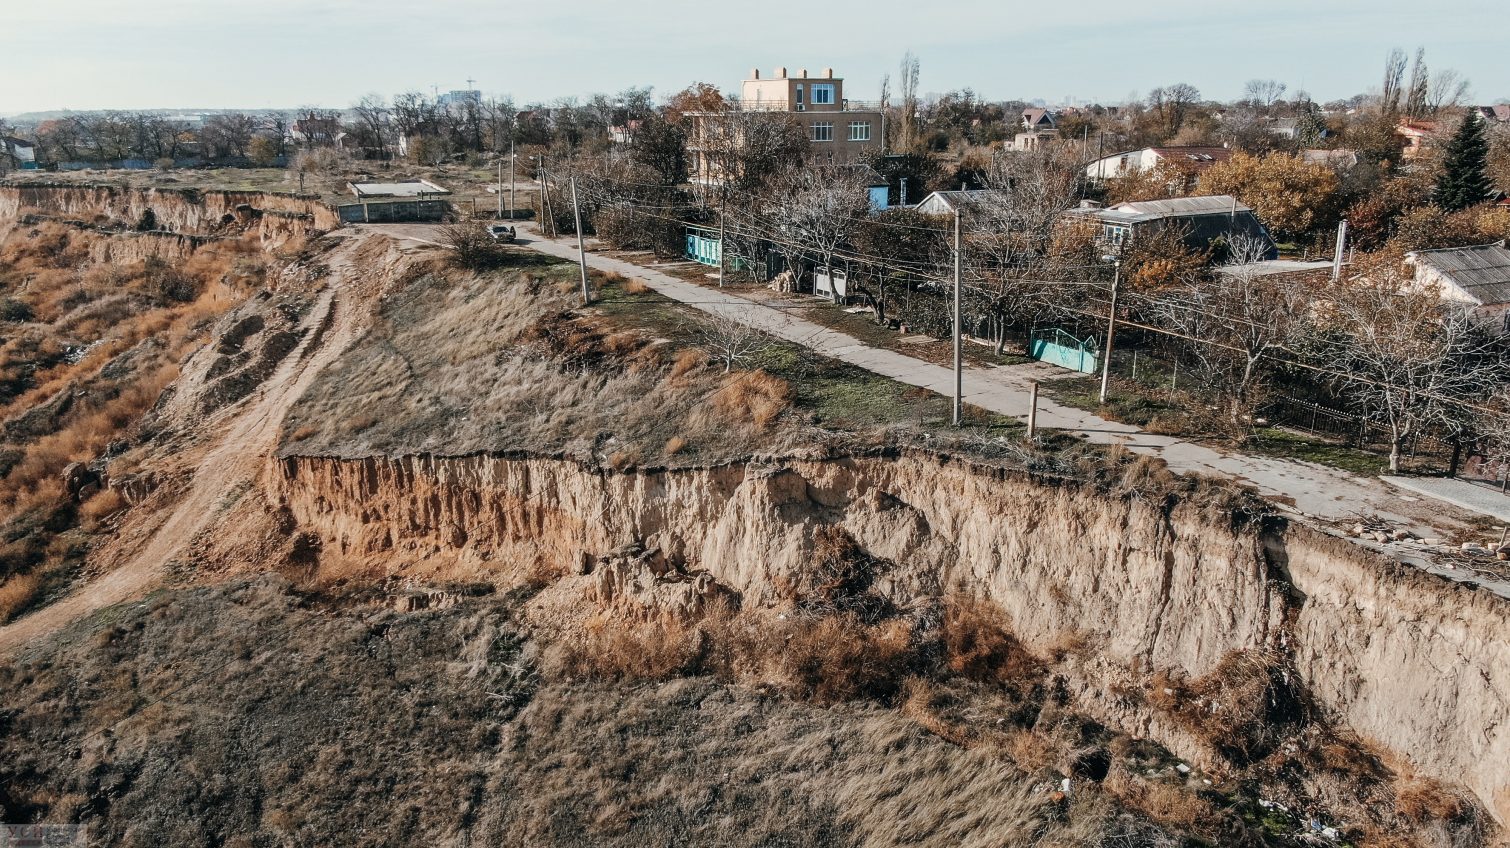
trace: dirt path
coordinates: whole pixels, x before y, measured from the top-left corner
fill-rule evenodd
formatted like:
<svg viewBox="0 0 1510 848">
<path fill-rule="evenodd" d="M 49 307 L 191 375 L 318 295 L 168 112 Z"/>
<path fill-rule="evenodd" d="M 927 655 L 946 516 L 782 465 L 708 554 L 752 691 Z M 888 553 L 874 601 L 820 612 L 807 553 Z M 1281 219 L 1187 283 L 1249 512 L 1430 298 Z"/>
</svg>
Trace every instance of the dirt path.
<svg viewBox="0 0 1510 848">
<path fill-rule="evenodd" d="M 0 652 L 7 652 L 100 609 L 140 595 L 158 580 L 167 564 L 215 517 L 218 502 L 236 487 L 256 482 L 274 450 L 286 411 L 327 367 L 361 334 L 358 311 L 351 306 L 349 292 L 356 275 L 351 255 L 359 239 L 348 238 L 328 259 L 331 276 L 302 323 L 303 335 L 299 343 L 239 413 L 223 426 L 223 434 L 198 463 L 185 493 L 150 537 L 127 561 L 69 596 L 0 628 Z"/>
</svg>

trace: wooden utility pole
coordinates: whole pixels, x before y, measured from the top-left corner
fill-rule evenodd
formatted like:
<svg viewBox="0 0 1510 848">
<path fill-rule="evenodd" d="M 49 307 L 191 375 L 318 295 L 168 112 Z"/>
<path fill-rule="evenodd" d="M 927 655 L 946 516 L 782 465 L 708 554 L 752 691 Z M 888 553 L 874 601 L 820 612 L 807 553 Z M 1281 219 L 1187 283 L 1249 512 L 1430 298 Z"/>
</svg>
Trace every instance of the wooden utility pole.
<svg viewBox="0 0 1510 848">
<path fill-rule="evenodd" d="M 1120 282 L 1120 258 L 1114 262 L 1114 278 L 1111 292 L 1106 341 L 1103 352 L 1102 375 L 1099 397 L 1099 403 L 1104 406 L 1107 399 L 1109 380 L 1109 369 L 1113 349 L 1116 313 L 1118 301 Z"/>
<path fill-rule="evenodd" d="M 585 258 L 585 244 L 576 185 L 576 178 L 574 174 L 570 177 L 574 219 L 579 251 L 579 265 L 581 281 L 582 294 L 584 305 L 591 303 L 591 296 L 588 273 Z"/>
<path fill-rule="evenodd" d="M 962 419 L 962 321 L 961 298 L 962 257 L 961 220 L 960 210 L 956 207 L 954 211 L 954 261 L 952 317 L 953 335 L 953 359 L 954 385 L 952 409 L 952 422 L 955 427 L 960 426 Z"/>
</svg>

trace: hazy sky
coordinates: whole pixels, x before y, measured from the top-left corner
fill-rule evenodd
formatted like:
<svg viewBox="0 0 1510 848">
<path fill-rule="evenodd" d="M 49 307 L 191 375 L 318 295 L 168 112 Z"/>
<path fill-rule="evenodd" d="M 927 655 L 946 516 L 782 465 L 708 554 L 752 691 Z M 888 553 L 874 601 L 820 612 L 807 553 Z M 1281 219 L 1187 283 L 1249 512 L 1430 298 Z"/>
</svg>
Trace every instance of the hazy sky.
<svg viewBox="0 0 1510 848">
<path fill-rule="evenodd" d="M 1253 4 L 1200 0 L 882 0 L 818 3 L 778 0 L 735 4 L 700 0 L 72 0 L 4 0 L 0 18 L 0 115 L 53 109 L 346 106 L 365 93 L 462 88 L 469 77 L 487 94 L 511 94 L 521 103 L 651 84 L 661 96 L 699 80 L 735 87 L 751 67 L 835 67 L 853 99 L 874 99 L 881 79 L 909 48 L 920 58 L 925 93 L 969 86 L 990 99 L 1077 98 L 1116 102 L 1159 85 L 1188 80 L 1210 98 L 1235 98 L 1248 78 L 1276 78 L 1326 101 L 1375 87 L 1388 48 L 1426 46 L 1429 67 L 1454 68 L 1471 79 L 1475 98 L 1486 103 L 1510 96 L 1510 62 L 1505 62 L 1506 0 L 1267 0 Z"/>
</svg>

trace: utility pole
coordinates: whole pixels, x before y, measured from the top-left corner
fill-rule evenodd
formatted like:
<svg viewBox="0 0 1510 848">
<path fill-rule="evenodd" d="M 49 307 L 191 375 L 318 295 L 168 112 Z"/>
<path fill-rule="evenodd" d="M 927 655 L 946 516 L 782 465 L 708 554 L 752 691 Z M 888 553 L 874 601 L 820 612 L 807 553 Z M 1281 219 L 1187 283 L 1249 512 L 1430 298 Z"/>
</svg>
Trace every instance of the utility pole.
<svg viewBox="0 0 1510 848">
<path fill-rule="evenodd" d="M 546 175 L 543 165 L 543 157 L 538 157 L 537 179 L 540 186 L 539 192 L 541 213 L 545 215 L 545 220 L 541 222 L 541 233 L 547 237 L 554 238 L 556 234 L 554 230 L 554 218 L 550 206 L 550 201 L 548 189 L 546 182 Z"/>
<path fill-rule="evenodd" d="M 579 251 L 579 263 L 583 301 L 585 306 L 591 302 L 591 297 L 588 274 L 585 259 L 585 246 L 576 183 L 576 178 L 574 173 L 570 180 L 574 219 Z"/>
<path fill-rule="evenodd" d="M 503 164 L 501 160 L 498 163 L 498 176 L 496 189 L 497 195 L 497 218 L 503 219 L 503 201 L 502 182 Z"/>
<path fill-rule="evenodd" d="M 510 187 L 509 202 L 510 220 L 513 220 L 515 216 L 516 204 L 516 179 L 517 161 L 515 151 L 515 141 L 511 136 L 510 163 Z"/>
<path fill-rule="evenodd" d="M 1344 254 L 1348 223 L 1344 218 L 1339 224 L 1334 254 L 1331 277 L 1332 281 L 1338 281 L 1340 278 Z"/>
<path fill-rule="evenodd" d="M 718 243 L 719 255 L 718 284 L 721 289 L 725 286 L 725 265 L 724 252 L 726 228 L 725 224 L 727 201 L 727 191 L 724 191 L 722 199 L 719 218 L 719 232 Z"/>
<path fill-rule="evenodd" d="M 1108 320 L 1106 343 L 1103 353 L 1102 374 L 1099 397 L 1099 403 L 1104 406 L 1107 399 L 1109 380 L 1109 369 L 1113 348 L 1116 313 L 1120 283 L 1120 257 L 1114 261 L 1114 280 L 1112 286 Z"/>
<path fill-rule="evenodd" d="M 899 195 L 900 205 L 906 206 L 908 202 L 907 186 L 908 180 L 906 177 L 901 177 Z"/>
<path fill-rule="evenodd" d="M 956 206 L 954 225 L 954 261 L 952 318 L 953 334 L 953 357 L 954 387 L 952 409 L 952 422 L 955 427 L 960 426 L 962 419 L 962 336 L 961 287 L 962 251 L 960 210 Z"/>
</svg>

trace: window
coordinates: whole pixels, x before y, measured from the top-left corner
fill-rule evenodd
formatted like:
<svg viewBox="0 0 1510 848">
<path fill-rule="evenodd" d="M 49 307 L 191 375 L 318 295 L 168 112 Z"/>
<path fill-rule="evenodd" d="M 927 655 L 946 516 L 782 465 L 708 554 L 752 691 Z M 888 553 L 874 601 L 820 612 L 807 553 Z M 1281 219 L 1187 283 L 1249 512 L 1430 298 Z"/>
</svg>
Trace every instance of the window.
<svg viewBox="0 0 1510 848">
<path fill-rule="evenodd" d="M 830 84 L 813 84 L 811 87 L 811 103 L 815 105 L 830 105 L 834 103 L 834 85 Z"/>
<path fill-rule="evenodd" d="M 795 86 L 795 103 L 800 107 L 804 102 L 804 86 L 800 83 Z"/>
<path fill-rule="evenodd" d="M 829 142 L 833 140 L 833 130 L 834 126 L 832 122 L 817 122 L 812 125 L 812 140 L 816 142 Z"/>
<path fill-rule="evenodd" d="M 848 140 L 863 142 L 871 140 L 871 126 L 870 122 L 863 121 L 849 122 Z"/>
</svg>

